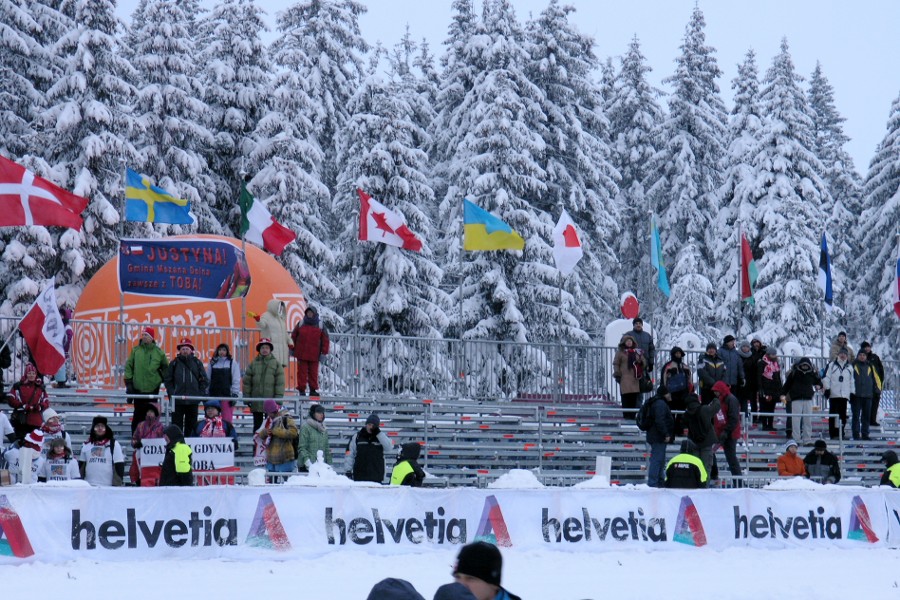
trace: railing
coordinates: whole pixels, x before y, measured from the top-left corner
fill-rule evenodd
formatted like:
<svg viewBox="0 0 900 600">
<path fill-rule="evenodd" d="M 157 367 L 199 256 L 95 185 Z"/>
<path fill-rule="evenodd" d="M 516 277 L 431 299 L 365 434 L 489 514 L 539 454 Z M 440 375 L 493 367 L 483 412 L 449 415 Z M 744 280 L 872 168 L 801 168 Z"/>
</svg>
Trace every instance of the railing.
<svg viewBox="0 0 900 600">
<path fill-rule="evenodd" d="M 404 397 L 409 398 L 457 398 L 484 401 L 533 400 L 548 403 L 619 399 L 618 387 L 612 377 L 612 364 L 616 348 L 589 345 L 422 338 L 331 333 L 332 351 L 320 364 L 320 388 L 324 395 L 354 398 Z M 72 376 L 79 386 L 121 389 L 125 362 L 132 347 L 137 343 L 145 323 L 73 320 Z M 177 341 L 183 337 L 190 337 L 201 360 L 206 364 L 219 343 L 227 343 L 240 366 L 245 367 L 255 355 L 259 335 L 258 330 L 202 326 L 202 316 L 198 315 L 197 324 L 153 324 L 158 342 L 170 357 L 175 355 Z M 893 390 L 900 388 L 900 363 L 885 360 L 887 379 L 882 400 L 886 408 L 895 409 Z M 19 336 L 13 336 L 14 364 L 4 375 L 8 383 L 21 377 L 27 350 Z M 19 322 L 11 318 L 0 318 L 0 334 L 5 338 Z M 295 362 L 291 361 L 286 371 L 288 393 L 296 388 Z M 686 361 L 694 372 L 699 353 L 687 352 Z M 668 350 L 660 350 L 655 364 L 660 368 L 668 359 Z M 785 371 L 789 369 L 794 359 L 786 356 L 781 362 Z M 817 367 L 823 367 L 826 361 L 821 358 L 812 358 Z"/>
</svg>

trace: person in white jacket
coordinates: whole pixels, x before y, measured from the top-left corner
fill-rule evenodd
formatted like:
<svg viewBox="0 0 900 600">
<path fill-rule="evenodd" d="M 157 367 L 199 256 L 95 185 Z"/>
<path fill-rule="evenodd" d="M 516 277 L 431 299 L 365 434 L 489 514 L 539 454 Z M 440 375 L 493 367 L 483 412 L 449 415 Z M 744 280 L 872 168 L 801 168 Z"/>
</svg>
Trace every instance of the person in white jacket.
<svg viewBox="0 0 900 600">
<path fill-rule="evenodd" d="M 829 415 L 839 415 L 840 423 L 840 430 L 837 424 L 838 417 L 830 416 L 829 421 L 829 430 L 830 440 L 838 439 L 848 420 L 847 411 L 848 402 L 854 386 L 853 366 L 849 359 L 849 352 L 847 347 L 840 347 L 836 358 L 828 364 L 823 382 L 826 396 L 829 400 Z"/>
<path fill-rule="evenodd" d="M 385 475 L 385 464 L 384 460 L 385 450 L 391 451 L 393 444 L 389 438 L 380 428 L 380 417 L 374 413 L 369 415 L 363 428 L 354 434 L 349 441 L 345 463 L 345 471 L 347 476 L 356 481 L 367 481 L 383 483 Z"/>
</svg>

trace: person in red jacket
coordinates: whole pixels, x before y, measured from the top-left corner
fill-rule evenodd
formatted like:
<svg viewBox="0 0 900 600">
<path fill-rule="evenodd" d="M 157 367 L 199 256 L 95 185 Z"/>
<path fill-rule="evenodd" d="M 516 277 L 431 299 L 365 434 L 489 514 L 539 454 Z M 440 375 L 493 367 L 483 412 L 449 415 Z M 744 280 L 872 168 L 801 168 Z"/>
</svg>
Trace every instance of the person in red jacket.
<svg viewBox="0 0 900 600">
<path fill-rule="evenodd" d="M 25 367 L 24 373 L 20 381 L 14 384 L 8 397 L 8 403 L 15 412 L 24 412 L 24 420 L 14 419 L 13 424 L 17 437 L 22 440 L 30 431 L 40 428 L 43 424 L 43 412 L 50 407 L 49 397 L 46 391 L 43 381 L 39 378 L 36 367 L 29 362 Z"/>
<path fill-rule="evenodd" d="M 297 384 L 300 395 L 305 395 L 308 383 L 310 396 L 318 396 L 319 379 L 319 365 L 320 357 L 328 354 L 330 346 L 329 334 L 320 325 L 318 313 L 313 306 L 306 307 L 304 319 L 295 326 L 291 334 L 292 344 L 292 354 L 297 360 Z"/>
</svg>

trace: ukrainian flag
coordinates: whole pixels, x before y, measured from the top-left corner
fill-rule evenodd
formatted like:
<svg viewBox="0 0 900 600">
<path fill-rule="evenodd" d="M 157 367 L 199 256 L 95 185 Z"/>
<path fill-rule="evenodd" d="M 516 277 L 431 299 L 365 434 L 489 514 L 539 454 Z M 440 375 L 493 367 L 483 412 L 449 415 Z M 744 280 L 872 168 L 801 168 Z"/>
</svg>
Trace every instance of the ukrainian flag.
<svg viewBox="0 0 900 600">
<path fill-rule="evenodd" d="M 125 221 L 177 224 L 193 224 L 194 220 L 190 213 L 190 204 L 187 200 L 176 198 L 164 190 L 151 184 L 147 178 L 128 168 L 126 176 L 125 203 Z"/>
<path fill-rule="evenodd" d="M 464 250 L 469 251 L 502 250 L 524 250 L 524 239 L 506 223 L 468 200 L 464 198 Z"/>
</svg>

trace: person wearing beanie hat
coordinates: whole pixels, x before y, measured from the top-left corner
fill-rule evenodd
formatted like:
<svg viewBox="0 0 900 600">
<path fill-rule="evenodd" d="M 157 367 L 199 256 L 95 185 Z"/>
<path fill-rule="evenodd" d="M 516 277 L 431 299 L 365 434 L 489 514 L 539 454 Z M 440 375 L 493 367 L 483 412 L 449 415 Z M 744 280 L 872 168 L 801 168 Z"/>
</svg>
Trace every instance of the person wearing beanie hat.
<svg viewBox="0 0 900 600">
<path fill-rule="evenodd" d="M 826 367 L 823 379 L 824 394 L 828 401 L 829 423 L 829 435 L 832 440 L 839 439 L 841 431 L 846 425 L 848 420 L 847 409 L 850 397 L 854 388 L 854 379 L 853 366 L 849 359 L 849 351 L 847 347 L 842 347 L 838 350 L 836 358 L 830 361 Z"/>
<path fill-rule="evenodd" d="M 421 487 L 426 475 L 425 471 L 419 466 L 418 461 L 421 451 L 421 445 L 417 442 L 410 442 L 402 445 L 395 465 L 392 471 L 390 481 L 390 485 L 395 486 L 400 486 Z"/>
<path fill-rule="evenodd" d="M 667 444 L 674 441 L 674 419 L 668 403 L 671 397 L 665 385 L 659 385 L 656 394 L 646 401 L 648 408 L 642 408 L 638 414 L 647 412 L 650 420 L 650 426 L 646 429 L 645 436 L 646 441 L 650 448 L 650 455 L 648 459 L 648 475 L 647 484 L 651 487 L 664 487 L 665 483 L 666 452 Z"/>
<path fill-rule="evenodd" d="M 724 363 L 725 371 L 722 379 L 730 388 L 735 389 L 745 384 L 745 373 L 743 365 L 743 358 L 736 346 L 736 341 L 734 335 L 726 335 L 721 346 L 718 351 L 718 355 Z"/>
<path fill-rule="evenodd" d="M 618 349 L 613 358 L 613 377 L 619 386 L 621 405 L 623 409 L 623 419 L 630 420 L 634 418 L 634 411 L 640 407 L 641 397 L 642 381 L 646 381 L 650 374 L 647 370 L 646 358 L 632 336 L 625 334 L 619 343 Z"/>
<path fill-rule="evenodd" d="M 869 355 L 864 348 L 861 348 L 852 364 L 854 379 L 854 387 L 850 398 L 851 414 L 851 432 L 854 440 L 870 440 L 869 434 L 873 418 L 871 414 L 876 393 L 880 393 L 883 381 L 874 365 L 869 362 Z"/>
<path fill-rule="evenodd" d="M 38 482 L 38 475 L 43 465 L 44 461 L 41 451 L 44 442 L 43 433 L 39 428 L 27 433 L 24 438 L 18 439 L 2 455 L 8 466 L 11 482 L 29 484 Z"/>
<path fill-rule="evenodd" d="M 636 345 L 642 352 L 645 358 L 647 365 L 647 370 L 652 373 L 654 368 L 655 360 L 655 346 L 652 335 L 648 332 L 644 330 L 644 321 L 639 317 L 635 317 L 632 322 L 633 326 L 632 330 L 624 334 L 623 338 L 630 335 L 635 341 Z"/>
<path fill-rule="evenodd" d="M 759 399 L 760 422 L 762 431 L 774 431 L 774 414 L 778 401 L 784 399 L 782 391 L 783 383 L 780 363 L 777 354 L 777 350 L 773 345 L 766 348 L 765 355 L 758 361 L 757 368 L 758 391 Z"/>
<path fill-rule="evenodd" d="M 835 455 L 828 451 L 826 441 L 819 439 L 815 441 L 813 450 L 808 453 L 804 460 L 807 476 L 812 479 L 820 483 L 827 484 L 835 484 L 839 482 L 841 478 L 841 473 L 838 459 Z"/>
<path fill-rule="evenodd" d="M 61 439 L 67 448 L 72 449 L 71 440 L 70 436 L 64 429 L 62 425 L 61 420 L 57 412 L 51 408 L 47 408 L 42 415 L 44 422 L 41 429 L 44 434 L 44 447 L 42 452 L 45 457 L 49 451 L 50 443 L 57 439 Z"/>
<path fill-rule="evenodd" d="M 882 385 L 885 381 L 885 370 L 881 358 L 872 351 L 871 343 L 864 341 L 860 349 L 866 352 L 866 361 L 871 365 Z M 877 385 L 871 403 L 869 421 L 870 426 L 880 426 L 878 415 L 881 395 L 881 385 Z"/>
<path fill-rule="evenodd" d="M 786 477 L 791 477 L 806 476 L 807 474 L 804 461 L 798 455 L 798 443 L 792 439 L 785 444 L 784 453 L 777 460 L 777 471 L 779 476 Z"/>
<path fill-rule="evenodd" d="M 43 382 L 34 364 L 26 363 L 22 378 L 12 386 L 10 394 L 7 398 L 9 405 L 14 409 L 12 422 L 18 439 L 23 439 L 33 429 L 40 428 L 43 424 L 42 413 L 50 407 L 50 401 Z M 21 414 L 23 418 L 15 418 Z"/>
<path fill-rule="evenodd" d="M 801 443 L 812 443 L 812 437 L 813 399 L 816 391 L 823 388 L 823 384 L 809 357 L 801 357 L 793 366 L 786 376 L 782 393 L 788 400 L 787 409 L 791 416 L 788 426 L 791 428 L 786 432 L 788 437 L 796 436 Z"/>
<path fill-rule="evenodd" d="M 884 472 L 881 477 L 879 485 L 889 486 L 895 488 L 900 488 L 900 460 L 895 450 L 887 450 L 881 454 L 880 461 L 884 463 L 886 467 Z"/>
<path fill-rule="evenodd" d="M 327 330 L 320 323 L 318 313 L 314 307 L 308 305 L 305 311 L 303 320 L 297 323 L 291 333 L 291 346 L 293 355 L 297 360 L 297 380 L 298 390 L 301 396 L 306 394 L 307 383 L 310 397 L 318 397 L 319 379 L 319 365 L 321 358 L 330 352 L 330 340 Z"/>
<path fill-rule="evenodd" d="M 172 424 L 164 429 L 164 438 L 166 442 L 166 451 L 160 473 L 159 486 L 163 487 L 176 486 L 193 486 L 193 477 L 191 461 L 192 450 L 185 442 L 184 434 L 177 424 Z"/>
<path fill-rule="evenodd" d="M 49 444 L 45 444 L 47 449 L 47 455 L 37 473 L 38 482 L 55 481 L 67 481 L 81 478 L 78 463 L 74 458 L 70 449 L 62 438 L 55 438 Z"/>
<path fill-rule="evenodd" d="M 144 440 L 159 439 L 164 438 L 164 425 L 160 417 L 159 405 L 152 401 L 147 408 L 144 419 L 135 430 L 132 436 L 132 446 L 135 451 L 132 458 L 132 463 L 129 470 L 129 475 L 132 485 L 139 486 L 155 487 L 158 481 L 158 467 L 142 469 L 140 459 Z"/>
<path fill-rule="evenodd" d="M 280 408 L 275 400 L 269 398 L 264 402 L 265 414 L 265 420 L 254 436 L 255 448 L 255 462 L 261 462 L 265 459 L 266 470 L 270 472 L 289 473 L 295 472 L 297 464 L 296 441 L 299 436 L 298 429 L 294 420 L 286 409 Z"/>
<path fill-rule="evenodd" d="M 423 596 L 417 592 L 412 584 L 402 579 L 392 578 L 387 578 L 377 583 L 371 590 L 366 600 L 425 600 Z"/>
<path fill-rule="evenodd" d="M 122 486 L 124 475 L 124 454 L 120 444 L 115 440 L 113 432 L 109 427 L 107 417 L 98 415 L 93 418 L 92 425 L 88 440 L 82 447 L 79 457 L 79 465 L 82 478 L 93 486 Z"/>
<path fill-rule="evenodd" d="M 712 390 L 718 401 L 720 408 L 720 413 L 713 419 L 714 429 L 718 440 L 722 447 L 729 469 L 730 474 L 734 477 L 739 478 L 743 474 L 737 454 L 737 443 L 742 437 L 741 410 L 739 401 L 725 382 L 719 381 L 713 386 Z M 742 484 L 742 479 L 735 479 L 739 488 Z"/>
<path fill-rule="evenodd" d="M 690 439 L 686 439 L 681 442 L 680 452 L 670 460 L 666 468 L 666 487 L 672 489 L 695 489 L 708 487 L 708 474 L 703 462 L 699 457 L 699 448 Z"/>
<path fill-rule="evenodd" d="M 233 399 L 239 397 L 241 393 L 241 371 L 238 361 L 232 357 L 229 345 L 225 343 L 219 343 L 207 366 L 207 375 L 209 382 L 209 396 L 223 399 L 221 416 L 224 420 L 233 423 L 233 409 L 236 403 Z"/>
<path fill-rule="evenodd" d="M 502 556 L 498 548 L 492 544 L 483 541 L 479 541 L 463 546 L 459 552 L 453 574 L 455 581 L 463 585 L 474 595 L 477 600 L 521 600 L 520 598 L 501 587 L 502 571 Z"/>
<path fill-rule="evenodd" d="M 264 406 L 263 398 L 273 399 L 284 397 L 285 381 L 284 370 L 277 359 L 272 353 L 272 344 L 261 340 L 257 347 L 257 354 L 248 366 L 244 374 L 242 382 L 243 395 L 253 415 L 253 430 L 258 432 L 263 423 L 268 412 Z"/>
<path fill-rule="evenodd" d="M 663 365 L 661 372 L 662 385 L 665 385 L 671 397 L 670 404 L 671 410 L 677 412 L 674 418 L 674 435 L 679 436 L 683 435 L 687 423 L 683 412 L 686 407 L 686 397 L 692 387 L 692 374 L 690 369 L 684 362 L 685 353 L 680 347 L 676 346 L 670 350 L 670 360 Z"/>
<path fill-rule="evenodd" d="M 705 353 L 698 358 L 697 371 L 700 387 L 700 397 L 703 404 L 707 404 L 713 400 L 712 386 L 717 382 L 725 380 L 726 372 L 726 366 L 724 361 L 719 354 L 714 343 L 707 344 Z"/>
<path fill-rule="evenodd" d="M 299 441 L 299 462 L 302 470 L 308 470 L 314 462 L 318 460 L 317 455 L 320 450 L 323 454 L 323 460 L 330 465 L 334 465 L 328 437 L 328 430 L 324 423 L 325 415 L 325 409 L 321 404 L 315 403 L 309 406 L 309 415 L 300 428 Z"/>
<path fill-rule="evenodd" d="M 366 481 L 383 483 L 385 475 L 385 450 L 390 451 L 393 447 L 392 441 L 380 428 L 380 417 L 373 412 L 367 418 L 364 426 L 353 435 L 348 443 L 344 469 L 346 476 L 356 481 Z"/>
<path fill-rule="evenodd" d="M 841 330 L 831 344 L 829 352 L 829 361 L 832 361 L 836 359 L 840 350 L 843 349 L 847 351 L 848 356 L 854 356 L 853 350 L 848 340 L 846 332 L 842 331 Z"/>
<path fill-rule="evenodd" d="M 156 330 L 151 326 L 145 326 L 142 330 L 139 343 L 132 349 L 125 364 L 124 377 L 126 392 L 130 397 L 126 400 L 134 406 L 131 428 L 132 436 L 139 424 L 144 420 L 148 407 L 154 400 L 149 396 L 158 396 L 160 388 L 169 365 L 168 359 L 165 353 L 156 343 Z"/>
<path fill-rule="evenodd" d="M 192 437 L 215 438 L 221 438 L 226 437 L 232 439 L 235 451 L 238 445 L 238 440 L 236 431 L 232 423 L 223 418 L 221 409 L 223 404 L 218 400 L 207 400 L 204 404 L 205 419 L 198 423 Z"/>
<path fill-rule="evenodd" d="M 190 338 L 182 338 L 177 346 L 178 354 L 169 364 L 165 379 L 166 391 L 170 401 L 174 400 L 174 407 L 171 422 L 189 435 L 193 434 L 197 426 L 199 401 L 197 397 L 206 396 L 208 392 L 209 382 L 206 371 L 203 364 L 195 354 L 194 346 Z"/>
</svg>

